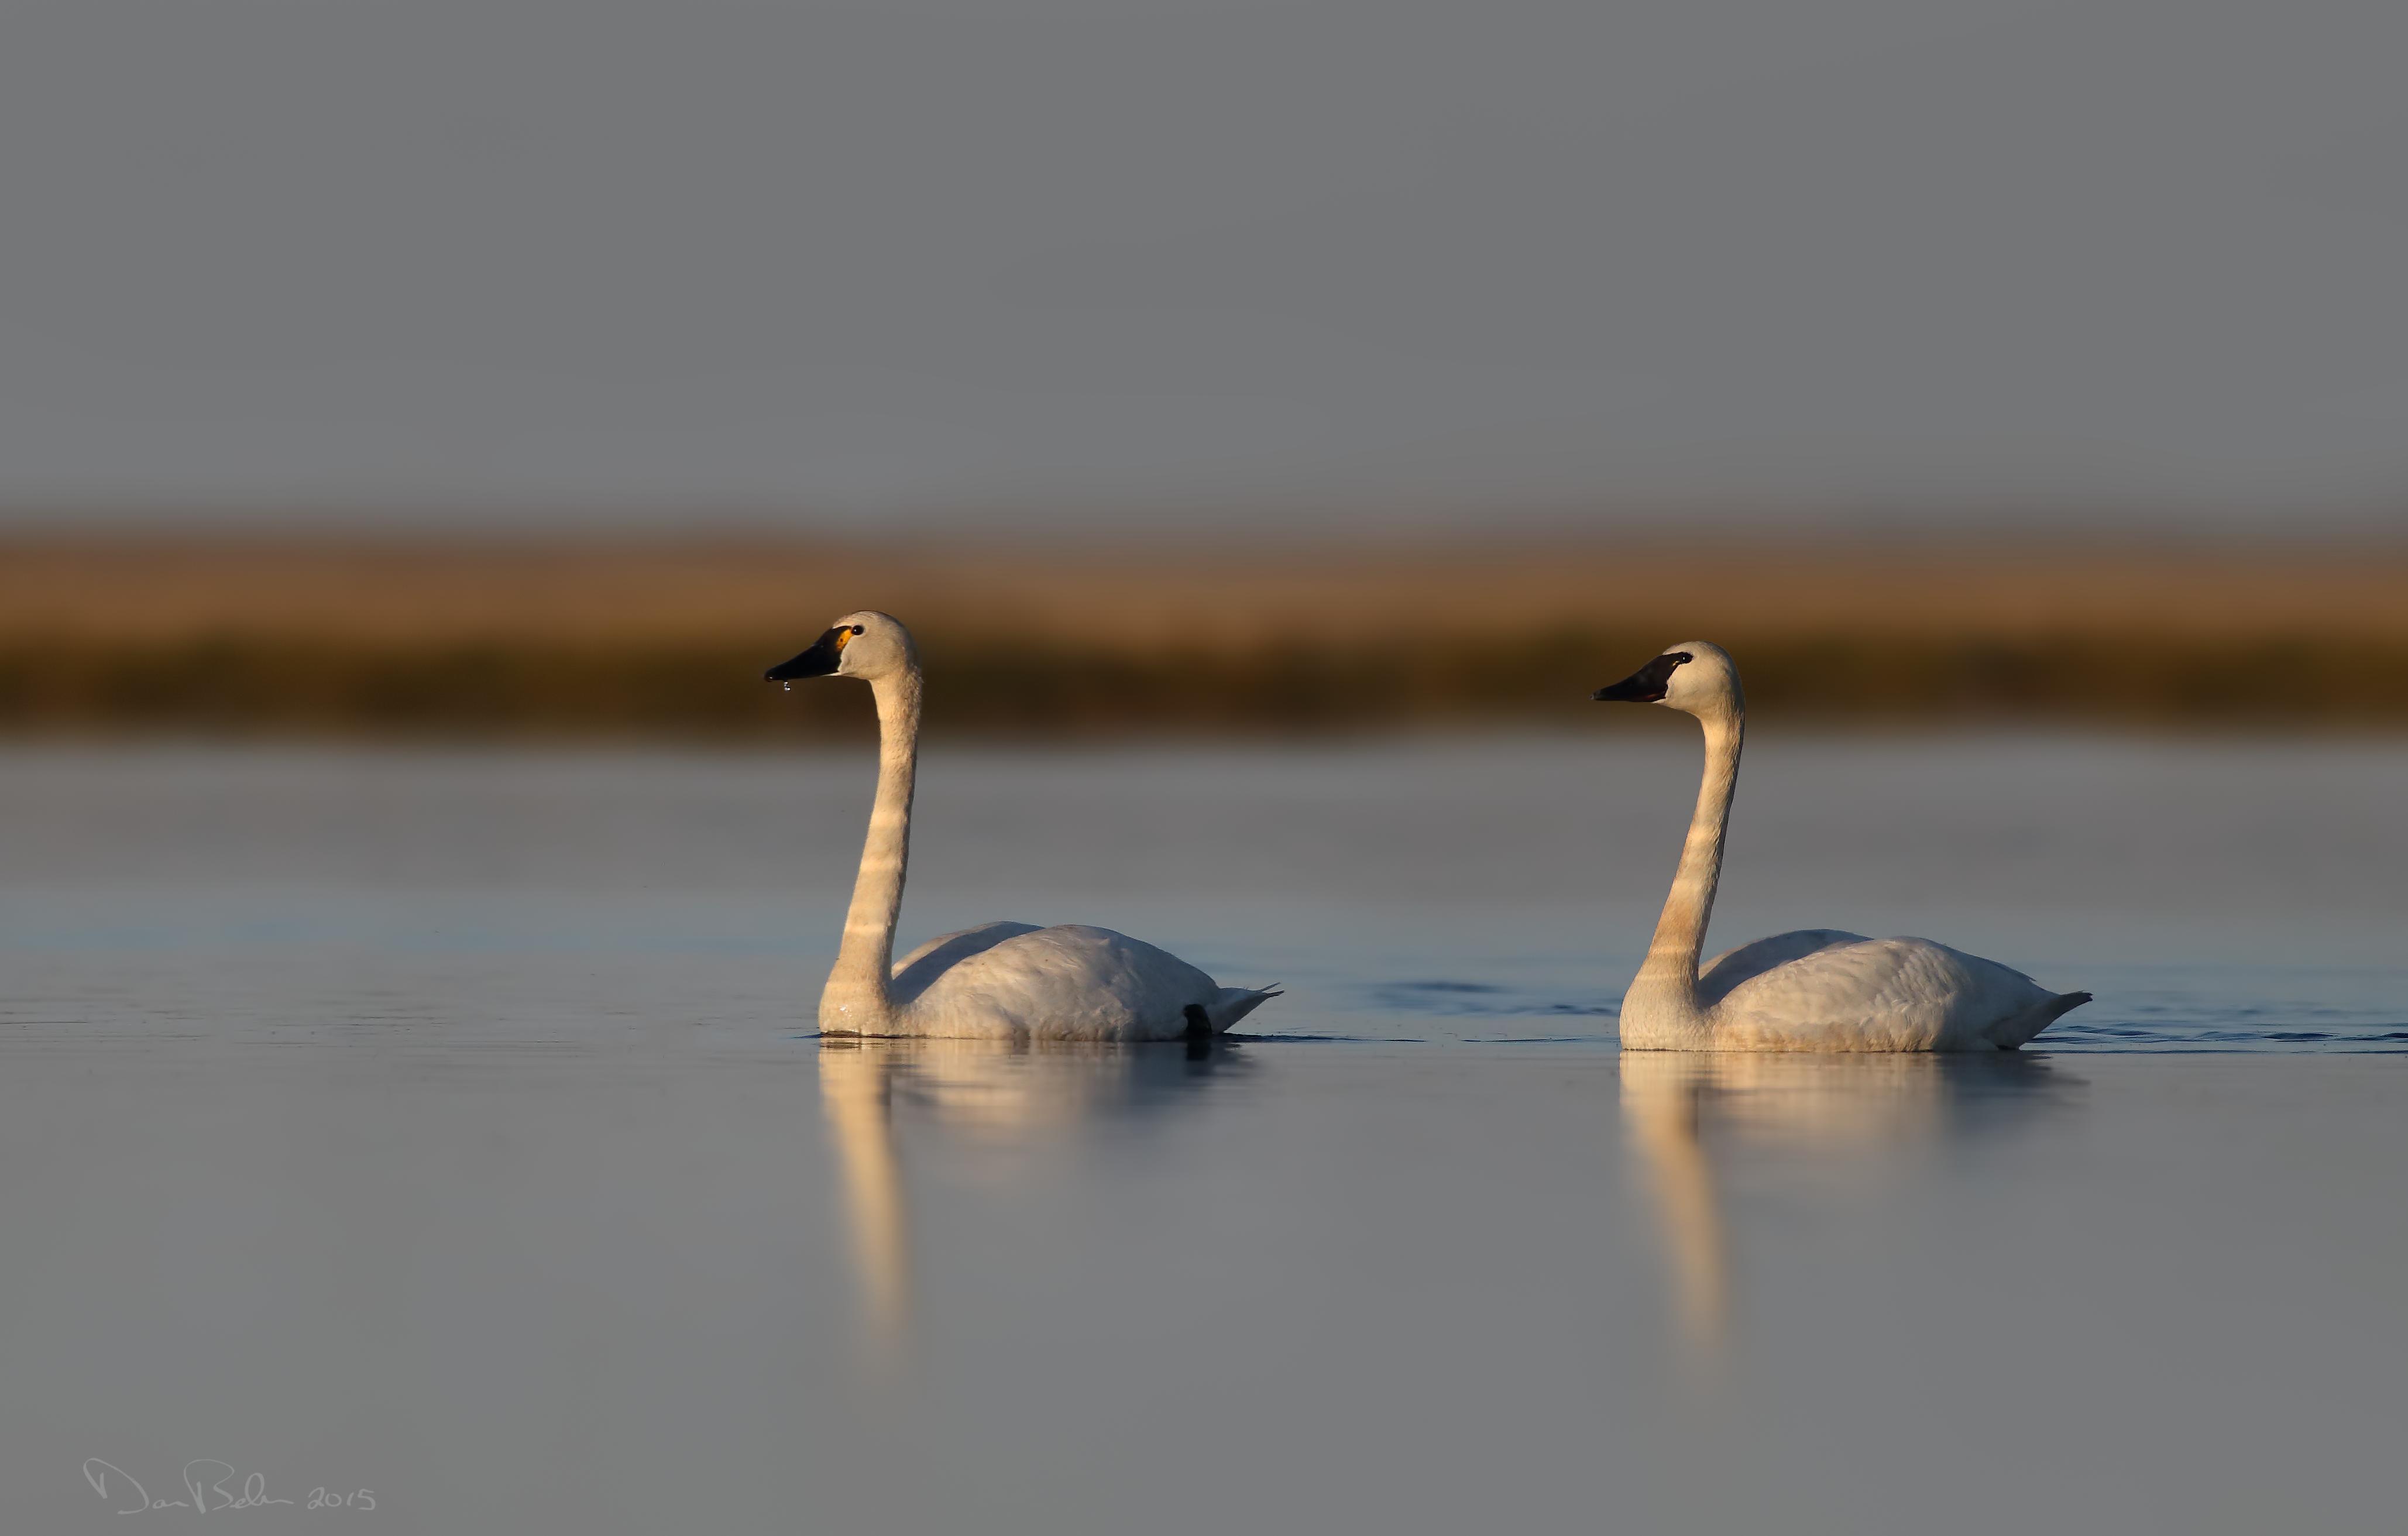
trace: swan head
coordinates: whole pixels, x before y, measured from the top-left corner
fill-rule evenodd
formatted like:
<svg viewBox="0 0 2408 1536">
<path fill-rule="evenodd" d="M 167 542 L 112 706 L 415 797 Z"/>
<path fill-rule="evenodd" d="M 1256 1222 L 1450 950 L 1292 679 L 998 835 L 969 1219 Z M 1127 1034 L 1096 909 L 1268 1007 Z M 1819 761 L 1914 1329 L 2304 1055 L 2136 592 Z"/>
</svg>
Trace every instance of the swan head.
<svg viewBox="0 0 2408 1536">
<path fill-rule="evenodd" d="M 852 677 L 872 682 L 910 669 L 917 662 L 916 650 L 908 629 L 892 616 L 873 610 L 861 610 L 840 617 L 804 652 L 765 671 L 765 681 L 776 682 L 827 676 Z"/>
<path fill-rule="evenodd" d="M 1707 641 L 1676 643 L 1627 678 L 1593 692 L 1593 700 L 1659 704 L 1700 717 L 1732 713 L 1744 706 L 1736 667 L 1727 653 Z"/>
</svg>

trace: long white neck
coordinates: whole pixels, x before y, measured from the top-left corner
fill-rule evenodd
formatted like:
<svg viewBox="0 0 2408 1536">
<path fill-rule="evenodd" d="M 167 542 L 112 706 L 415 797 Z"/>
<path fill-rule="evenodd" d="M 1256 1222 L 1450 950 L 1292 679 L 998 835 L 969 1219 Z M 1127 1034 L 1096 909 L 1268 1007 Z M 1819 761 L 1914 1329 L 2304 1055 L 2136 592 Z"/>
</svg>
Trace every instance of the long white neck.
<svg viewBox="0 0 2408 1536">
<path fill-rule="evenodd" d="M 871 683 L 880 724 L 880 763 L 877 788 L 865 845 L 839 950 L 821 1000 L 819 1019 L 824 1031 L 867 1034 L 888 1034 L 893 1012 L 890 986 L 894 938 L 904 887 L 922 703 L 922 677 L 916 664 Z"/>
<path fill-rule="evenodd" d="M 1654 1011 L 1689 1024 L 1698 1023 L 1698 967 L 1714 900 L 1744 735 L 1744 708 L 1735 707 L 1700 717 L 1706 741 L 1701 786 L 1673 883 L 1652 939 L 1649 953 L 1630 990 L 1634 997 L 1643 996 Z"/>
</svg>

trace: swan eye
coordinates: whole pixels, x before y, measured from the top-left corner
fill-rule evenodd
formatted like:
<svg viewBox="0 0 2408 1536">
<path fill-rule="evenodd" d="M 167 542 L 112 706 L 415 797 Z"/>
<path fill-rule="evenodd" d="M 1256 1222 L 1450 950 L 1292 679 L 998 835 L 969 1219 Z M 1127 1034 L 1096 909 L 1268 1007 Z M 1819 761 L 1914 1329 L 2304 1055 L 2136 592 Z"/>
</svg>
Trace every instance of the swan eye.
<svg viewBox="0 0 2408 1536">
<path fill-rule="evenodd" d="M 1684 664 L 1694 661 L 1693 653 L 1684 652 L 1668 653 L 1665 658 L 1676 664 Z"/>
<path fill-rule="evenodd" d="M 859 624 L 855 624 L 850 627 L 850 634 L 853 636 L 859 636 L 865 632 L 865 626 Z"/>
</svg>

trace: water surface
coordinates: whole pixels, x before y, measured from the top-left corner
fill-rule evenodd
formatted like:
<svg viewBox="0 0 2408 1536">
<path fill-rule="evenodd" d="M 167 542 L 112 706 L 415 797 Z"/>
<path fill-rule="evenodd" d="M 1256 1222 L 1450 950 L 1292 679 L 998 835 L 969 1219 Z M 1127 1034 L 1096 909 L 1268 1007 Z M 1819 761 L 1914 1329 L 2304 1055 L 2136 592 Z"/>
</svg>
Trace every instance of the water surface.
<svg viewBox="0 0 2408 1536">
<path fill-rule="evenodd" d="M 1227 980 L 1288 985 L 1235 1048 L 1027 1053 L 821 1043 L 808 1024 L 849 882 L 871 770 L 860 757 L 19 750 L 0 754 L 1 1459 L 27 1529 L 118 1529 L 126 1476 L 172 1500 L 194 1458 L 217 1457 L 278 1498 L 372 1490 L 374 1512 L 268 1505 L 222 1514 L 275 1529 L 357 1520 L 394 1530 L 931 1529 L 2387 1529 L 2405 1371 L 2408 983 L 2401 960 L 2403 748 L 2039 739 L 1767 740 L 1752 745 L 1716 936 L 1816 924 L 1939 937 L 2100 997 L 2018 1058 L 1801 1062 L 1616 1055 L 1612 1012 L 1669 875 L 1697 768 L 1687 740 L 1637 731 L 1604 737 L 1257 751 L 939 752 L 924 769 L 905 940 L 987 917 L 1101 922 L 1169 943 Z"/>
</svg>

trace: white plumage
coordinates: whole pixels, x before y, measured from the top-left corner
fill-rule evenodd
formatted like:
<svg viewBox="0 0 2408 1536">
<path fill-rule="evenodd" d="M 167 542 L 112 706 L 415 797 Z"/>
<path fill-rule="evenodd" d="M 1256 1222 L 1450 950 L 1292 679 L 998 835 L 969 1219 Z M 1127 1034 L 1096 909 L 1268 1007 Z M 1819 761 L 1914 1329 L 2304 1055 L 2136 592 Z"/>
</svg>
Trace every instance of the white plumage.
<svg viewBox="0 0 2408 1536">
<path fill-rule="evenodd" d="M 1220 986 L 1209 974 L 1161 949 L 1111 930 L 1080 924 L 1044 927 L 1000 921 L 932 940 L 896 967 L 891 986 L 893 1003 L 912 1021 L 910 1033 L 960 1037 L 1003 1034 L 1036 1040 L 1164 1040 L 1195 1033 L 1187 1009 L 1200 1008 L 1210 1033 L 1222 1033 L 1276 992 Z"/>
<path fill-rule="evenodd" d="M 1718 1048 L 1778 1050 L 1935 1051 L 2012 1049 L 2027 1041 L 2086 995 L 2073 994 L 2070 1002 L 2009 967 L 1920 938 L 1872 939 L 1835 930 L 1800 930 L 1754 941 L 1704 966 L 1698 982 L 1698 1003 L 1713 1013 Z"/>
<path fill-rule="evenodd" d="M 1700 793 L 1678 870 L 1644 964 L 1624 998 L 1619 1028 L 1624 1048 L 1853 1052 L 1987 1051 L 2017 1049 L 2070 1010 L 2090 1000 L 2089 993 L 2054 993 L 2009 967 L 1919 938 L 1873 939 L 1837 930 L 1799 930 L 1759 940 L 1698 965 L 1719 875 L 1744 730 L 1744 705 L 1736 668 L 1719 647 L 1683 641 L 1623 682 L 1597 691 L 1599 700 L 1661 703 L 1698 718 L 1706 735 L 1706 763 Z"/>
<path fill-rule="evenodd" d="M 842 941 L 819 1007 L 820 1027 L 829 1034 L 1140 1041 L 1174 1040 L 1225 1032 L 1277 991 L 1220 986 L 1209 974 L 1158 948 L 1099 926 L 993 923 L 932 940 L 895 965 L 891 958 L 906 868 L 923 680 L 912 639 L 898 620 L 864 610 L 839 619 L 812 647 L 766 673 L 770 682 L 824 676 L 858 677 L 870 683 L 881 724 L 881 775 Z"/>
</svg>

